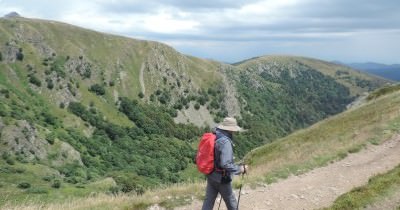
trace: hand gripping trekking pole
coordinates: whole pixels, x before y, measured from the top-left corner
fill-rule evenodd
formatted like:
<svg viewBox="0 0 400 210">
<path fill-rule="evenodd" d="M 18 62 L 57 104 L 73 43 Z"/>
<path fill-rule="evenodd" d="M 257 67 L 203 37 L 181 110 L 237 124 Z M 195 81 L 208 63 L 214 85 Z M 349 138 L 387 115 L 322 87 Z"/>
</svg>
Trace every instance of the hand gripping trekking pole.
<svg viewBox="0 0 400 210">
<path fill-rule="evenodd" d="M 236 209 L 238 210 L 238 208 L 240 200 L 241 190 L 243 185 L 244 175 L 247 171 L 246 172 L 246 168 L 244 164 L 243 163 L 244 171 L 242 174 L 241 179 L 241 183 L 239 191 L 238 200 Z M 219 210 L 221 205 L 222 199 L 222 195 L 219 196 L 221 196 L 219 201 L 218 210 Z"/>
</svg>

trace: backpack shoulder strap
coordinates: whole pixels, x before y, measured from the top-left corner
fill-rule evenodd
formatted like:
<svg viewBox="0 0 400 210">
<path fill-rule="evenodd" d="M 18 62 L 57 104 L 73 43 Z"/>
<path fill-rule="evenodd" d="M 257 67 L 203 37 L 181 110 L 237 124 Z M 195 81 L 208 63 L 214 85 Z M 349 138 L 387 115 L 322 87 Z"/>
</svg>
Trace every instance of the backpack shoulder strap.
<svg viewBox="0 0 400 210">
<path fill-rule="evenodd" d="M 219 137 L 221 138 L 216 138 L 214 148 L 214 165 L 215 171 L 220 173 L 225 174 L 225 169 L 223 169 L 223 168 L 219 166 L 220 154 L 221 154 L 219 150 L 218 150 L 219 148 L 217 147 L 218 141 L 220 141 L 225 137 Z"/>
</svg>

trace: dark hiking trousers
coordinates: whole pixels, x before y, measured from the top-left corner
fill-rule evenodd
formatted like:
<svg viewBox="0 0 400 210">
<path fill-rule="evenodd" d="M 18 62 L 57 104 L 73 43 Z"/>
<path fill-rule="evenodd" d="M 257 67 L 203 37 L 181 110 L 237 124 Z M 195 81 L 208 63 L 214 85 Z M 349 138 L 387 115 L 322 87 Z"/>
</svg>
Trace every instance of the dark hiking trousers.
<svg viewBox="0 0 400 210">
<path fill-rule="evenodd" d="M 218 193 L 220 193 L 225 203 L 228 210 L 238 210 L 236 209 L 237 205 L 237 202 L 234 193 L 233 194 L 231 183 L 228 183 L 224 184 L 216 182 L 210 179 L 207 179 L 206 197 L 203 204 L 202 209 L 203 210 L 212 210 Z"/>
</svg>

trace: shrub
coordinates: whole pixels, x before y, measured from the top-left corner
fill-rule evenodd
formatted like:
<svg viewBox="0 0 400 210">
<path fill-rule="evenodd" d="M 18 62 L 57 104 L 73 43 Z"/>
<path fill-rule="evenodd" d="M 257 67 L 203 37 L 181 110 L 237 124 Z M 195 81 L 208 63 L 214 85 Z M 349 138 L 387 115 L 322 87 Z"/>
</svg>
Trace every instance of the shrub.
<svg viewBox="0 0 400 210">
<path fill-rule="evenodd" d="M 161 95 L 158 99 L 161 104 L 166 104 L 167 102 L 167 98 L 163 95 Z"/>
<path fill-rule="evenodd" d="M 50 125 L 57 126 L 58 126 L 58 122 L 59 124 L 57 117 L 47 112 L 42 112 L 41 114 L 43 118 L 44 122 L 45 122 Z"/>
<path fill-rule="evenodd" d="M 121 187 L 119 186 L 111 186 L 108 190 L 108 192 L 114 195 L 118 195 L 119 193 L 120 191 L 121 193 Z"/>
<path fill-rule="evenodd" d="M 21 189 L 26 189 L 31 187 L 31 184 L 27 182 L 23 182 L 21 183 L 20 183 L 16 186 Z"/>
<path fill-rule="evenodd" d="M 3 160 L 7 160 L 10 155 L 9 153 L 5 152 L 3 153 L 2 154 L 2 158 Z"/>
<path fill-rule="evenodd" d="M 145 97 L 144 96 L 143 92 L 141 92 L 137 95 L 141 98 Z"/>
<path fill-rule="evenodd" d="M 198 110 L 200 109 L 200 104 L 198 103 L 197 102 L 194 106 L 195 109 Z"/>
<path fill-rule="evenodd" d="M 65 105 L 62 101 L 59 106 L 62 110 L 63 109 L 65 108 Z"/>
<path fill-rule="evenodd" d="M 104 95 L 105 93 L 105 88 L 102 86 L 98 84 L 96 84 L 92 85 L 89 89 L 89 91 L 96 93 L 96 95 Z"/>
<path fill-rule="evenodd" d="M 0 107 L 0 117 L 6 117 L 8 114 L 6 110 L 4 110 L 4 109 L 1 105 Z"/>
<path fill-rule="evenodd" d="M 204 96 L 200 96 L 197 98 L 197 102 L 201 104 L 202 105 L 203 105 L 208 101 L 208 97 Z"/>
<path fill-rule="evenodd" d="M 52 180 L 52 176 L 45 176 L 41 179 L 48 182 L 50 182 Z"/>
<path fill-rule="evenodd" d="M 153 102 L 155 101 L 155 96 L 156 95 L 152 94 L 150 96 L 150 101 Z"/>
<path fill-rule="evenodd" d="M 10 157 L 6 159 L 6 163 L 10 165 L 14 165 L 15 163 L 14 159 L 13 159 Z"/>
<path fill-rule="evenodd" d="M 22 52 L 22 48 L 20 48 L 18 52 L 16 54 L 16 59 L 20 61 L 23 61 L 24 57 L 23 53 Z"/>
<path fill-rule="evenodd" d="M 54 61 L 51 65 L 50 69 L 51 71 L 55 71 L 59 77 L 64 78 L 66 77 L 66 75 L 64 67 L 64 63 L 63 63 L 58 60 L 56 61 Z"/>
<path fill-rule="evenodd" d="M 10 94 L 10 93 L 8 89 L 1 89 L 0 92 L 2 94 L 7 98 L 9 98 Z"/>
<path fill-rule="evenodd" d="M 48 192 L 48 190 L 43 188 L 31 188 L 26 191 L 27 193 L 36 194 L 47 194 Z"/>
<path fill-rule="evenodd" d="M 181 110 L 183 107 L 182 103 L 180 102 L 178 102 L 172 107 L 177 110 Z"/>
<path fill-rule="evenodd" d="M 83 79 L 88 78 L 92 77 L 91 76 L 91 68 L 88 66 L 87 66 L 84 71 L 82 75 Z"/>
<path fill-rule="evenodd" d="M 0 54 L 0 61 L 4 60 L 3 59 L 1 51 Z"/>
<path fill-rule="evenodd" d="M 54 84 L 52 80 L 51 79 L 47 79 L 49 80 L 46 80 L 47 84 L 47 88 L 49 89 L 53 89 L 54 88 Z"/>
<path fill-rule="evenodd" d="M 110 190 L 117 191 L 115 190 L 120 190 L 125 193 L 130 192 L 135 192 L 138 194 L 142 194 L 146 191 L 145 190 L 144 184 L 146 184 L 144 179 L 141 177 L 135 174 L 130 174 L 125 172 L 121 172 L 116 175 L 116 173 L 112 174 L 112 175 L 115 180 L 118 186 Z"/>
<path fill-rule="evenodd" d="M 59 180 L 54 180 L 51 186 L 52 187 L 57 189 L 61 187 L 61 181 Z"/>
<path fill-rule="evenodd" d="M 39 87 L 41 86 L 41 81 L 34 75 L 30 75 L 29 80 L 29 82 Z"/>
<path fill-rule="evenodd" d="M 15 168 L 15 172 L 21 174 L 25 172 L 25 169 L 23 168 Z"/>
<path fill-rule="evenodd" d="M 178 114 L 177 110 L 173 109 L 169 109 L 168 114 L 169 112 L 170 116 L 174 118 L 178 116 Z"/>
<path fill-rule="evenodd" d="M 210 87 L 211 88 L 208 88 L 207 92 L 209 95 L 216 96 L 217 95 L 217 91 Z"/>
<path fill-rule="evenodd" d="M 53 133 L 51 133 L 47 135 L 46 138 L 47 142 L 52 145 L 54 144 L 55 140 L 55 134 Z"/>
<path fill-rule="evenodd" d="M 125 131 L 123 127 L 111 123 L 107 123 L 107 126 L 105 126 L 105 130 L 108 136 L 113 140 L 115 140 L 124 136 L 125 135 Z"/>
</svg>

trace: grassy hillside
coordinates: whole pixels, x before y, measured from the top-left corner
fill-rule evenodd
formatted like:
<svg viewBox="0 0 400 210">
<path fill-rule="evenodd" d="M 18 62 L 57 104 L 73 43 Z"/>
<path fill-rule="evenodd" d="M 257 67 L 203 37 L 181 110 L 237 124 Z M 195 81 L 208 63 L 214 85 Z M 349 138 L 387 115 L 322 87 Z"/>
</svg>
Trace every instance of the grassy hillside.
<svg viewBox="0 0 400 210">
<path fill-rule="evenodd" d="M 218 78 L 217 63 L 182 55 L 171 48 L 159 43 L 135 40 L 96 32 L 57 22 L 19 18 L 0 20 L 0 134 L 2 161 L 1 166 L 5 171 L 1 185 L 4 197 L 10 196 L 17 201 L 30 197 L 47 200 L 54 199 L 53 195 L 57 194 L 59 199 L 64 199 L 69 196 L 80 196 L 94 191 L 105 192 L 140 192 L 150 187 L 166 182 L 176 182 L 181 180 L 177 173 L 183 170 L 192 159 L 194 152 L 190 145 L 191 138 L 200 136 L 200 129 L 189 125 L 174 125 L 173 118 L 177 111 L 172 107 L 183 97 L 192 97 L 185 105 L 199 97 L 202 92 L 202 86 L 211 87 Z M 90 185 L 107 177 L 112 177 L 114 184 L 97 190 Z M 14 170 L 21 171 L 18 179 L 30 185 L 26 190 L 20 190 L 16 184 L 12 182 Z M 49 172 L 45 174 L 19 169 L 34 164 Z M 59 188 L 52 187 L 55 180 L 61 184 Z M 42 178 L 48 176 L 52 178 L 43 182 Z M 71 194 L 66 189 L 73 188 Z M 149 108 L 145 102 L 152 104 Z"/>
<path fill-rule="evenodd" d="M 382 85 L 382 83 L 390 82 L 389 80 L 385 80 L 374 78 L 368 75 L 350 68 L 346 66 L 324 61 L 310 58 L 294 56 L 283 56 L 274 55 L 270 56 L 259 57 L 255 59 L 251 59 L 241 63 L 237 65 L 242 68 L 253 68 L 257 66 L 259 70 L 260 68 L 263 70 L 276 69 L 276 66 L 282 65 L 290 69 L 295 69 L 296 65 L 300 65 L 321 72 L 321 73 L 334 79 L 341 84 L 345 86 L 349 89 L 351 96 L 356 96 L 365 91 L 370 91 Z"/>
<path fill-rule="evenodd" d="M 288 56 L 266 56 L 248 60 L 237 65 L 237 72 L 232 76 L 237 85 L 237 90 L 240 96 L 242 119 L 243 119 L 242 126 L 249 129 L 250 132 L 243 134 L 243 138 L 239 135 L 239 141 L 250 139 L 256 145 L 261 145 L 260 143 L 270 142 L 276 138 L 284 136 L 297 129 L 306 127 L 325 118 L 333 115 L 345 110 L 346 106 L 362 93 L 372 90 L 385 84 L 387 81 L 369 77 L 346 67 L 308 58 Z"/>
<path fill-rule="evenodd" d="M 294 133 L 286 137 L 272 143 L 256 149 L 249 153 L 246 157 L 247 160 L 254 169 L 252 172 L 254 180 L 273 182 L 280 178 L 284 178 L 292 174 L 296 174 L 303 173 L 315 167 L 324 165 L 332 161 L 343 158 L 349 153 L 357 152 L 368 144 L 379 144 L 392 136 L 398 132 L 400 125 L 400 114 L 397 107 L 400 102 L 400 92 L 397 92 L 382 96 L 378 99 L 372 100 L 357 109 L 349 110 L 335 116 L 331 117 L 308 128 Z"/>
<path fill-rule="evenodd" d="M 355 153 L 361 150 L 368 144 L 381 144 L 399 132 L 400 124 L 400 114 L 397 109 L 400 105 L 400 91 L 383 95 L 359 107 L 334 116 L 315 124 L 309 128 L 298 131 L 286 137 L 252 151 L 246 156 L 246 160 L 251 166 L 251 172 L 246 179 L 246 184 L 255 186 L 261 183 L 269 183 L 285 178 L 291 174 L 301 174 L 312 169 L 346 157 L 350 153 Z M 120 195 L 113 197 L 104 194 L 94 197 L 75 199 L 71 202 L 50 204 L 46 207 L 50 209 L 58 209 L 68 207 L 76 209 L 85 209 L 89 208 L 106 209 L 114 207 L 128 209 L 144 209 L 155 204 L 170 208 L 190 203 L 194 199 L 203 199 L 204 182 L 197 182 L 171 185 L 149 191 L 140 196 L 132 195 Z M 340 209 L 344 206 L 352 205 L 362 207 L 381 198 L 396 192 L 398 183 L 398 167 L 386 174 L 372 178 L 368 186 L 359 188 L 339 198 L 333 209 Z M 35 208 L 39 206 L 33 202 L 27 202 L 28 208 Z M 241 184 L 234 181 L 234 186 Z"/>
<path fill-rule="evenodd" d="M 386 81 L 364 75 L 342 67 L 314 59 L 282 56 L 262 57 L 243 62 L 239 65 L 229 65 L 184 55 L 161 43 L 138 40 L 91 31 L 59 22 L 21 18 L 0 18 L 0 138 L 1 170 L 5 171 L 0 186 L 6 190 L 0 195 L 19 201 L 27 198 L 49 200 L 61 200 L 73 195 L 79 196 L 97 192 L 116 193 L 120 192 L 141 194 L 158 186 L 196 179 L 193 162 L 194 148 L 201 133 L 226 116 L 236 116 L 241 125 L 249 131 L 237 136 L 237 155 L 241 157 L 257 146 L 271 142 L 290 133 L 345 110 L 346 105 L 358 95 L 383 85 Z M 95 188 L 92 184 L 112 179 L 105 187 Z M 25 184 L 12 182 L 14 173 L 18 173 L 18 181 Z"/>
</svg>

